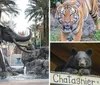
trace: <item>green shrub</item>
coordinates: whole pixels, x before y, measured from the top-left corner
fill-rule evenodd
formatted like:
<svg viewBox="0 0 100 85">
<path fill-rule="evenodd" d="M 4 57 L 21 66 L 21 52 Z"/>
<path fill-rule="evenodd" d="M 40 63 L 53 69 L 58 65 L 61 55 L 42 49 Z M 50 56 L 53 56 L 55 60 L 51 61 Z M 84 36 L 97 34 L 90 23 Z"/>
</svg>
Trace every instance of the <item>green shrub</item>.
<svg viewBox="0 0 100 85">
<path fill-rule="evenodd" d="M 100 30 L 99 30 L 94 34 L 94 38 L 96 41 L 100 41 Z"/>
<path fill-rule="evenodd" d="M 54 7 L 56 7 L 56 2 L 58 2 L 58 1 L 62 3 L 62 0 L 50 0 L 51 4 L 51 8 Z"/>
</svg>

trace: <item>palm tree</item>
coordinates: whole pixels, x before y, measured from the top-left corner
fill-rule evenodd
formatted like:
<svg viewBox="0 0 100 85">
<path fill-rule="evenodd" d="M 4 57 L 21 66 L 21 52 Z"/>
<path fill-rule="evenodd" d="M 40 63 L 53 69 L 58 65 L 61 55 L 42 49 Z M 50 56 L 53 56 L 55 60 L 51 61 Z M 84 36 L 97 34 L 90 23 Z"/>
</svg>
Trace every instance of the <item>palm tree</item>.
<svg viewBox="0 0 100 85">
<path fill-rule="evenodd" d="M 8 15 L 13 13 L 15 16 L 19 13 L 18 10 L 16 3 L 12 0 L 0 0 L 0 19 L 2 15 L 1 16 L 2 12 L 3 12 L 7 14 Z"/>
<path fill-rule="evenodd" d="M 43 11 L 41 6 L 40 8 L 40 3 L 41 5 L 40 1 L 36 0 L 29 0 L 28 8 L 27 8 L 25 12 L 27 19 L 29 16 L 29 21 L 34 20 L 35 17 L 37 20 L 41 20 L 42 19 Z M 33 19 L 33 17 L 34 17 L 34 18 Z"/>
<path fill-rule="evenodd" d="M 7 27 L 13 30 L 14 31 L 15 26 L 16 28 L 16 23 L 13 21 L 2 21 L 1 24 L 5 27 Z"/>
<path fill-rule="evenodd" d="M 37 22 L 34 23 L 36 24 L 32 24 L 29 26 L 29 30 L 30 29 L 33 31 L 34 35 L 34 40 L 32 37 L 31 40 L 33 43 L 35 47 L 35 50 L 37 48 L 36 45 L 36 38 L 37 36 L 36 35 L 38 28 Z M 33 39 L 33 40 L 32 41 L 32 39 Z"/>
<path fill-rule="evenodd" d="M 49 29 L 48 24 L 48 15 L 49 7 L 48 9 L 49 0 L 29 0 L 28 8 L 26 9 L 25 14 L 26 14 L 26 18 L 29 18 L 29 21 L 31 21 L 35 19 L 35 21 L 42 21 L 44 24 L 44 37 L 47 39 L 45 39 L 47 43 L 45 44 L 49 43 L 47 42 L 48 40 L 48 27 Z"/>
</svg>

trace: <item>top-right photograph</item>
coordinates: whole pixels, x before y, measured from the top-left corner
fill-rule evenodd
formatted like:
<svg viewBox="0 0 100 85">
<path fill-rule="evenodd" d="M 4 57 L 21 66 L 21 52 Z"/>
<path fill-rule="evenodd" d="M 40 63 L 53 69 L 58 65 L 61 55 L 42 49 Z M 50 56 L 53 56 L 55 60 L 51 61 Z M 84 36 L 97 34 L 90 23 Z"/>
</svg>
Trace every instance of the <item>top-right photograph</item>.
<svg viewBox="0 0 100 85">
<path fill-rule="evenodd" d="M 100 41 L 100 0 L 50 0 L 50 41 Z"/>
</svg>

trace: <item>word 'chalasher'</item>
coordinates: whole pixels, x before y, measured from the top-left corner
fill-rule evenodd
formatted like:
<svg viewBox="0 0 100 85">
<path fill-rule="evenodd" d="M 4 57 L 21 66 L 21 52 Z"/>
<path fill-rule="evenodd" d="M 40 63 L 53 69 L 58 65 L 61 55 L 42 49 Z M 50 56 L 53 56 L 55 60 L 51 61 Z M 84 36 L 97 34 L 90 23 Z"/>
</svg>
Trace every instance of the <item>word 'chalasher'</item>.
<svg viewBox="0 0 100 85">
<path fill-rule="evenodd" d="M 63 78 L 60 74 L 54 74 L 53 77 L 53 81 L 56 83 L 61 83 L 72 84 L 85 85 L 95 85 L 95 81 L 90 79 L 84 78 L 74 78 L 70 75 L 65 75 L 67 76 Z"/>
</svg>

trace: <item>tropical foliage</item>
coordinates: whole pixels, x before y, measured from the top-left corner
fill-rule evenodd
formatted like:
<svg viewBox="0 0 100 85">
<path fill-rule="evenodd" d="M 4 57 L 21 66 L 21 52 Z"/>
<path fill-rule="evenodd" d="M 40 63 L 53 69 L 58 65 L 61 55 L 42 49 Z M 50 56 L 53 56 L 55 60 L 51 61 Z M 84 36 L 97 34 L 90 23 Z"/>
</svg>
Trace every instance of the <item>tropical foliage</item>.
<svg viewBox="0 0 100 85">
<path fill-rule="evenodd" d="M 95 33 L 94 38 L 96 41 L 100 41 L 100 30 L 99 30 Z"/>
<path fill-rule="evenodd" d="M 46 44 L 47 45 L 49 40 L 48 39 L 49 36 L 48 31 L 48 27 L 49 29 L 48 24 L 48 14 L 49 10 L 48 3 L 49 5 L 49 0 L 29 0 L 28 8 L 27 8 L 25 12 L 26 16 L 26 19 L 27 17 L 29 21 L 35 21 L 36 23 L 40 21 L 43 23 L 44 29 L 43 27 L 44 31 L 44 38 L 46 41 L 45 45 Z"/>
<path fill-rule="evenodd" d="M 13 13 L 15 16 L 19 13 L 18 10 L 17 6 L 14 0 L 0 0 L 0 18 L 3 11 L 5 13 L 8 15 Z"/>
<path fill-rule="evenodd" d="M 50 2 L 51 6 L 51 8 L 56 6 L 56 2 L 61 2 L 61 4 L 63 0 L 50 0 L 51 4 Z"/>
<path fill-rule="evenodd" d="M 16 23 L 13 21 L 2 21 L 1 24 L 5 27 L 7 27 L 13 30 L 14 30 L 15 26 L 16 28 Z"/>
<path fill-rule="evenodd" d="M 34 35 L 35 36 L 31 38 L 31 42 L 34 42 L 31 44 L 33 44 L 36 50 L 36 36 L 37 26 L 35 24 L 31 24 L 29 27 L 29 29 L 31 29 Z"/>
</svg>

